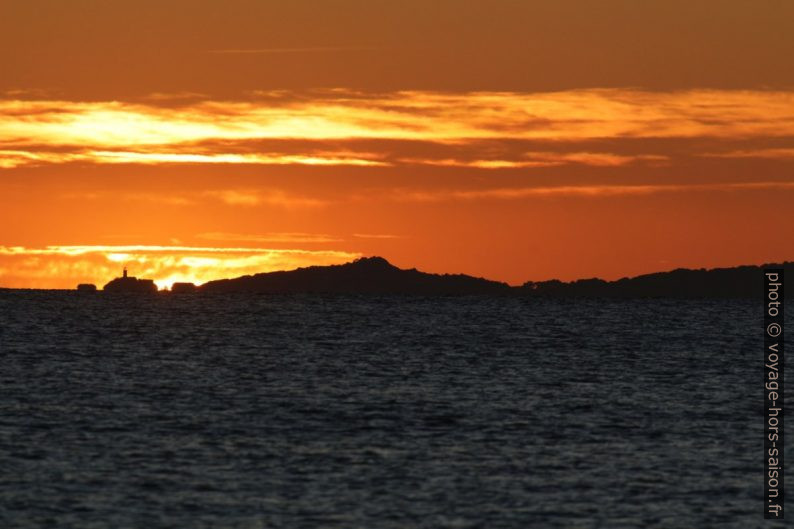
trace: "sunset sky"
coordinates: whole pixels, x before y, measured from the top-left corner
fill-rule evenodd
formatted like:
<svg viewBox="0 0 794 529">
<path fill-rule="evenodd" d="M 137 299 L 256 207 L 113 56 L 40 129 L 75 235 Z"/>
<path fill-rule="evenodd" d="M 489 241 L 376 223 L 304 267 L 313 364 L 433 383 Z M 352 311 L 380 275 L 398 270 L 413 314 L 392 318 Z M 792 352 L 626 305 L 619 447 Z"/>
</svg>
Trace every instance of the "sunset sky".
<svg viewBox="0 0 794 529">
<path fill-rule="evenodd" d="M 0 287 L 73 288 L 80 282 L 107 283 L 126 265 L 132 275 L 155 279 L 160 286 L 318 264 L 342 263 L 364 255 L 381 255 L 399 267 L 476 275 L 518 284 L 528 280 L 623 277 L 680 267 L 708 268 L 794 259 L 794 2 L 783 0 L 597 0 L 402 0 L 398 1 L 356 0 L 154 0 L 0 0 Z"/>
</svg>

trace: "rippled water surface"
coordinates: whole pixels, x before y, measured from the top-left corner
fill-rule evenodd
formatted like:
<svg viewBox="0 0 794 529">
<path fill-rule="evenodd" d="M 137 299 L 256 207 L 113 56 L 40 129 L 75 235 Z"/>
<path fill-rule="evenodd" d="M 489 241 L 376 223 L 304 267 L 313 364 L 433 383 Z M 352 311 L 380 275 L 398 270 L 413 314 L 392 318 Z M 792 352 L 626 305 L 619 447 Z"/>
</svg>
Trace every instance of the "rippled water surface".
<svg viewBox="0 0 794 529">
<path fill-rule="evenodd" d="M 0 527 L 207 527 L 372 528 L 447 527 L 466 528 L 773 527 L 761 519 L 763 458 L 762 374 L 763 336 L 760 301 L 563 301 L 480 298 L 153 295 L 136 296 L 0 290 Z"/>
</svg>

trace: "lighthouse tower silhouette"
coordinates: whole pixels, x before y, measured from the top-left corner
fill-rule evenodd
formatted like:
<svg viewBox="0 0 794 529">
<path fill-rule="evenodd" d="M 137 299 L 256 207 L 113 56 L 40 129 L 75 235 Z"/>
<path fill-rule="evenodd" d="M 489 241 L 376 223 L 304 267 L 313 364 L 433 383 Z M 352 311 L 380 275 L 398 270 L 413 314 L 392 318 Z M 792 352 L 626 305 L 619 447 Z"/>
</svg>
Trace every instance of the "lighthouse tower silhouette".
<svg viewBox="0 0 794 529">
<path fill-rule="evenodd" d="M 127 272 L 127 268 L 125 266 L 123 269 L 123 278 L 127 278 L 128 276 Z"/>
</svg>

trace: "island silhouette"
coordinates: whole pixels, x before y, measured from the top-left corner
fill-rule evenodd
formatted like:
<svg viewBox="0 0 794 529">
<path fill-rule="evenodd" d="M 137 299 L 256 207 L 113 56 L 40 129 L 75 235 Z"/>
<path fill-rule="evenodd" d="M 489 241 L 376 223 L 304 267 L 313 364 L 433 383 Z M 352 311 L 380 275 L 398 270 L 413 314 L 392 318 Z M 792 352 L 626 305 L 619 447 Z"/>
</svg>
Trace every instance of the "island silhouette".
<svg viewBox="0 0 794 529">
<path fill-rule="evenodd" d="M 134 277 L 128 276 L 127 269 L 123 268 L 123 277 L 113 279 L 103 287 L 103 291 L 114 292 L 129 292 L 144 293 L 157 292 L 157 287 L 152 279 L 139 279 Z"/>
<path fill-rule="evenodd" d="M 300 268 L 295 270 L 264 273 L 208 282 L 198 287 L 197 292 L 315 293 L 368 294 L 459 295 L 515 295 L 529 297 L 635 298 L 640 297 L 663 298 L 750 298 L 762 296 L 763 268 L 781 268 L 794 273 L 794 263 L 773 264 L 712 269 L 679 269 L 610 281 L 595 278 L 566 282 L 555 280 L 536 282 L 527 282 L 520 286 L 513 287 L 505 283 L 461 274 L 431 274 L 412 269 L 400 269 L 381 257 L 365 257 L 346 264 Z"/>
<path fill-rule="evenodd" d="M 561 298 L 757 298 L 763 295 L 761 288 L 764 268 L 782 269 L 794 275 L 794 262 L 709 269 L 678 269 L 611 281 L 594 278 L 567 282 L 552 280 L 536 282 L 530 281 L 518 286 L 463 274 L 436 274 L 395 267 L 384 258 L 375 256 L 360 258 L 345 264 L 325 266 L 311 266 L 288 271 L 278 271 L 210 281 L 200 286 L 190 283 L 173 283 L 171 293 L 257 293 L 280 294 L 394 294 L 433 296 L 444 295 L 486 295 Z M 125 268 L 122 277 L 116 278 L 105 285 L 103 290 L 109 292 L 156 292 L 157 288 L 152 279 L 139 279 L 128 276 Z M 77 290 L 88 290 L 89 286 L 80 284 Z"/>
</svg>

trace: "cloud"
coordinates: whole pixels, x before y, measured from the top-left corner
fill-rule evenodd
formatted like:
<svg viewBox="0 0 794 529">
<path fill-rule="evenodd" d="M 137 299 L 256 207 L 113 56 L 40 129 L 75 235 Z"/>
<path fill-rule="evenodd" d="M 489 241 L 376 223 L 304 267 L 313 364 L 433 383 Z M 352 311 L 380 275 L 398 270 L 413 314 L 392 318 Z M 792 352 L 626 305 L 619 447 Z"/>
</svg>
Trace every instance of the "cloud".
<svg viewBox="0 0 794 529">
<path fill-rule="evenodd" d="M 198 205 L 198 201 L 192 198 L 176 194 L 137 193 L 125 193 L 120 196 L 125 200 L 147 202 L 152 202 L 172 206 L 193 206 Z M 98 198 L 98 193 L 84 195 L 94 199 Z M 117 192 L 112 195 L 118 199 L 119 195 Z"/>
<path fill-rule="evenodd" d="M 13 150 L 9 149 L 7 150 L 0 150 L 0 168 L 8 169 L 26 165 L 36 165 L 58 163 L 67 163 L 84 159 L 81 155 L 73 153 L 43 152 L 30 151 L 19 149 Z"/>
<path fill-rule="evenodd" d="M 26 165 L 67 163 L 327 165 L 377 167 L 401 164 L 449 165 L 486 169 L 539 167 L 566 164 L 617 166 L 638 162 L 655 163 L 665 161 L 666 152 L 625 153 L 576 151 L 576 143 L 607 140 L 670 139 L 757 140 L 794 137 L 794 91 L 705 90 L 658 92 L 624 89 L 591 89 L 536 93 L 504 92 L 451 93 L 416 91 L 370 94 L 339 90 L 304 93 L 260 93 L 251 101 L 189 101 L 171 107 L 162 103 L 168 98 L 161 94 L 157 105 L 127 102 L 89 102 L 0 99 L 0 167 L 7 169 Z M 392 157 L 387 142 L 418 142 L 429 146 L 424 156 Z M 546 151 L 509 153 L 509 142 L 544 142 L 555 147 Z M 328 143 L 370 141 L 370 151 L 328 150 Z M 293 142 L 296 149 L 289 153 L 256 148 L 263 141 Z M 483 141 L 501 148 L 497 154 L 485 156 L 476 149 Z M 461 156 L 450 156 L 432 145 L 459 148 Z"/>
<path fill-rule="evenodd" d="M 530 152 L 522 155 L 521 159 L 510 160 L 502 159 L 481 159 L 465 160 L 448 158 L 432 159 L 404 158 L 399 161 L 406 163 L 451 167 L 466 167 L 487 169 L 524 168 L 557 166 L 572 163 L 600 167 L 618 167 L 637 162 L 643 162 L 658 163 L 668 161 L 669 157 L 661 155 L 622 155 L 610 153 L 590 152 Z"/>
<path fill-rule="evenodd" d="M 282 48 L 265 48 L 243 49 L 226 49 L 210 50 L 207 52 L 213 54 L 232 55 L 258 55 L 281 54 L 325 53 L 360 51 L 369 51 L 377 49 L 373 47 L 335 46 L 328 46 L 324 47 L 304 47 Z"/>
<path fill-rule="evenodd" d="M 20 246 L 0 246 L 0 286 L 35 288 L 73 288 L 80 282 L 94 282 L 100 286 L 120 274 L 121 267 L 126 265 L 134 276 L 154 279 L 161 289 L 179 281 L 201 283 L 215 279 L 316 265 L 340 264 L 361 256 L 357 253 L 329 250 L 282 249 L 231 247 L 151 246 L 141 245 L 111 246 L 87 245 L 83 246 L 50 246 L 35 248 Z"/>
<path fill-rule="evenodd" d="M 289 155 L 285 154 L 269 155 L 224 153 L 214 154 L 201 154 L 158 152 L 144 152 L 92 151 L 84 155 L 79 159 L 92 161 L 96 163 L 129 163 L 150 164 L 190 163 L 233 164 L 243 165 L 250 164 L 273 165 L 319 165 L 384 166 L 389 164 L 375 160 L 350 157 L 340 157 L 332 155 L 319 156 Z"/>
<path fill-rule="evenodd" d="M 202 192 L 202 195 L 220 200 L 228 205 L 235 206 L 255 206 L 264 205 L 282 207 L 289 209 L 302 208 L 315 208 L 327 205 L 328 201 L 315 198 L 300 196 L 278 190 L 258 191 L 260 190 L 242 190 L 228 189 L 226 190 L 214 190 Z"/>
<path fill-rule="evenodd" d="M 89 192 L 71 192 L 60 195 L 66 200 L 104 200 L 108 199 L 157 203 L 172 206 L 196 206 L 209 201 L 219 201 L 229 206 L 242 207 L 254 207 L 263 205 L 288 209 L 314 208 L 323 207 L 329 204 L 327 200 L 297 195 L 278 189 L 261 190 L 243 189 L 221 189 L 194 192 L 186 191 L 180 191 L 173 193 L 135 192 L 109 192 L 100 190 Z"/>
<path fill-rule="evenodd" d="M 322 243 L 341 242 L 344 240 L 327 234 L 292 232 L 270 233 L 258 235 L 220 232 L 209 232 L 197 235 L 197 237 L 206 240 L 240 242 L 267 243 Z"/>
<path fill-rule="evenodd" d="M 736 150 L 718 153 L 709 153 L 703 155 L 707 157 L 728 158 L 758 158 L 784 160 L 794 159 L 794 148 L 764 148 L 766 149 L 743 150 Z"/>
<path fill-rule="evenodd" d="M 405 237 L 401 235 L 387 234 L 373 234 L 359 233 L 355 233 L 351 235 L 355 238 L 370 239 L 398 239 Z"/>
<path fill-rule="evenodd" d="M 595 185 L 494 188 L 474 190 L 451 190 L 429 191 L 396 190 L 392 194 L 392 198 L 398 201 L 419 202 L 433 202 L 463 200 L 471 201 L 478 200 L 510 200 L 540 197 L 594 197 L 632 196 L 696 191 L 703 192 L 724 192 L 748 190 L 767 190 L 794 191 L 794 182 L 782 182 L 772 181 L 766 182 L 726 183 L 679 185 L 671 184 L 637 185 Z"/>
<path fill-rule="evenodd" d="M 372 159 L 336 156 L 332 154 L 316 155 L 303 155 L 273 154 L 269 155 L 226 153 L 210 154 L 167 152 L 92 151 L 76 152 L 37 152 L 21 150 L 0 150 L 0 168 L 12 168 L 25 165 L 37 165 L 57 163 L 87 162 L 98 164 L 134 164 L 155 165 L 180 163 L 201 164 L 272 165 L 355 166 L 383 167 L 390 164 Z"/>
</svg>

